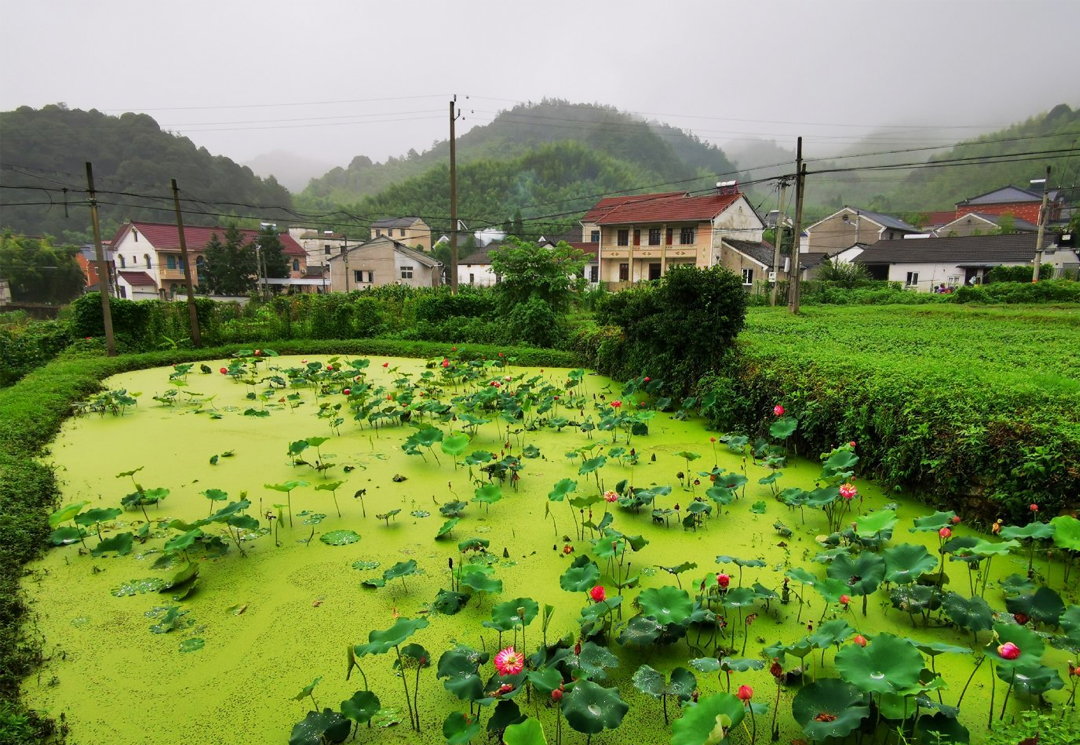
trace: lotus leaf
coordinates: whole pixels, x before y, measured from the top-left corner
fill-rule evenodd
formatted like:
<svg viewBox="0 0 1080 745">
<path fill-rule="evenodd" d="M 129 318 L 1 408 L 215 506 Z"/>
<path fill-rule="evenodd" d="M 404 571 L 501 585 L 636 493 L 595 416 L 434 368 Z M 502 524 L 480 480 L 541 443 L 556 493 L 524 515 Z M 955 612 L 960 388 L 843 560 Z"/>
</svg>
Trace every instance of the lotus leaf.
<svg viewBox="0 0 1080 745">
<path fill-rule="evenodd" d="M 1052 519 L 1050 522 L 1054 527 L 1054 544 L 1067 550 L 1080 551 L 1080 520 L 1070 515 L 1061 515 Z"/>
<path fill-rule="evenodd" d="M 637 600 L 645 615 L 653 618 L 663 626 L 670 624 L 684 624 L 693 610 L 693 602 L 686 591 L 674 587 L 666 586 L 659 588 L 650 588 L 641 592 Z"/>
<path fill-rule="evenodd" d="M 516 599 L 497 604 L 492 610 L 492 618 L 499 630 L 508 631 L 518 626 L 527 626 L 534 620 L 540 610 L 537 602 L 529 598 L 516 598 Z"/>
<path fill-rule="evenodd" d="M 503 745 L 546 745 L 547 741 L 541 724 L 537 719 L 529 718 L 524 721 L 508 725 L 503 734 Z"/>
<path fill-rule="evenodd" d="M 54 528 L 60 524 L 75 517 L 89 502 L 84 500 L 83 502 L 69 504 L 53 512 L 49 517 L 49 525 Z"/>
<path fill-rule="evenodd" d="M 624 645 L 631 644 L 642 646 L 646 646 L 653 643 L 659 638 L 662 627 L 655 619 L 644 615 L 639 615 L 630 620 L 618 637 L 619 643 Z"/>
<path fill-rule="evenodd" d="M 469 444 L 469 438 L 466 434 L 458 433 L 446 437 L 441 441 L 440 446 L 441 450 L 446 454 L 455 457 L 464 453 Z"/>
<path fill-rule="evenodd" d="M 852 591 L 848 586 L 846 582 L 833 578 L 828 578 L 815 584 L 814 589 L 818 591 L 822 596 L 826 603 L 839 603 L 842 596 Z"/>
<path fill-rule="evenodd" d="M 589 735 L 596 734 L 606 729 L 615 729 L 620 725 L 629 707 L 620 697 L 617 688 L 606 689 L 589 680 L 581 680 L 562 698 L 562 712 L 568 724 L 577 731 Z"/>
<path fill-rule="evenodd" d="M 460 552 L 475 551 L 482 549 L 486 549 L 490 544 L 489 539 L 475 538 L 470 538 L 458 543 L 458 549 Z"/>
<path fill-rule="evenodd" d="M 920 717 L 916 725 L 922 742 L 935 743 L 942 745 L 967 745 L 970 741 L 969 731 L 953 717 L 949 717 L 945 713 L 937 712 L 932 715 Z"/>
<path fill-rule="evenodd" d="M 911 533 L 918 532 L 934 532 L 939 531 L 942 527 L 952 526 L 952 518 L 956 517 L 955 512 L 951 511 L 946 512 L 942 511 L 938 511 L 931 515 L 917 518 L 913 521 L 914 528 L 909 529 Z"/>
<path fill-rule="evenodd" d="M 1051 523 L 1043 523 L 1035 521 L 1023 527 L 1015 526 L 1006 526 L 1002 528 L 1000 533 L 1001 537 L 1007 540 L 1012 539 L 1024 539 L 1041 540 L 1053 537 L 1055 532 L 1055 524 Z"/>
<path fill-rule="evenodd" d="M 1010 575 L 1001 581 L 1001 585 L 1004 592 L 1008 595 L 1025 593 L 1034 591 L 1036 589 L 1034 583 L 1026 577 L 1015 573 Z"/>
<path fill-rule="evenodd" d="M 363 690 L 355 692 L 352 697 L 341 702 L 340 707 L 341 713 L 347 718 L 361 724 L 367 723 L 378 711 L 381 705 L 377 696 L 370 691 Z"/>
<path fill-rule="evenodd" d="M 690 666 L 699 672 L 706 673 L 716 672 L 720 670 L 720 660 L 712 657 L 707 657 L 703 658 L 696 658 L 689 661 Z"/>
<path fill-rule="evenodd" d="M 796 695 L 792 703 L 792 712 L 796 720 L 803 728 L 804 733 L 812 740 L 820 740 L 845 737 L 855 730 L 870 712 L 865 696 L 856 686 L 844 681 L 832 678 L 819 680 L 801 689 Z"/>
<path fill-rule="evenodd" d="M 752 670 L 760 670 L 764 668 L 765 660 L 750 658 L 740 658 L 724 657 L 719 662 L 719 666 L 721 670 L 735 672 L 746 672 Z"/>
<path fill-rule="evenodd" d="M 1044 649 L 1044 643 L 1042 638 L 1035 632 L 1027 627 L 1014 624 L 1000 624 L 995 624 L 994 629 L 1000 644 L 1011 642 L 1019 648 L 1020 654 L 1016 659 L 1010 660 L 1000 659 L 996 660 L 999 678 L 1008 681 L 1012 669 L 1021 666 L 1034 666 L 1040 664 Z"/>
<path fill-rule="evenodd" d="M 959 626 L 974 632 L 989 630 L 993 624 L 993 612 L 990 606 L 980 597 L 976 596 L 969 599 L 955 593 L 949 593 L 945 598 L 942 605 L 944 612 L 948 618 Z"/>
<path fill-rule="evenodd" d="M 840 580 L 846 584 L 851 594 L 868 595 L 876 589 L 884 577 L 886 569 L 886 561 L 879 555 L 865 550 L 854 559 L 847 555 L 838 555 L 827 568 L 828 577 Z"/>
<path fill-rule="evenodd" d="M 426 628 L 429 624 L 428 620 L 423 618 L 411 619 L 401 617 L 387 630 L 377 630 L 369 632 L 369 643 L 354 646 L 354 656 L 361 657 L 371 654 L 383 654 L 401 644 L 417 631 Z"/>
<path fill-rule="evenodd" d="M 581 647 L 580 654 L 567 656 L 567 664 L 572 668 L 577 670 L 582 674 L 575 677 L 591 679 L 606 679 L 606 669 L 618 667 L 619 663 L 618 658 L 606 647 L 587 640 Z"/>
<path fill-rule="evenodd" d="M 856 518 L 856 531 L 861 537 L 869 538 L 879 533 L 890 531 L 894 528 L 898 520 L 894 510 L 882 509 Z"/>
<path fill-rule="evenodd" d="M 511 725 L 525 721 L 526 717 L 521 712 L 516 702 L 509 700 L 517 691 L 513 693 L 505 693 L 501 695 L 499 700 L 487 723 L 487 732 L 492 733 L 500 733 Z M 500 678 L 504 682 L 507 678 Z"/>
<path fill-rule="evenodd" d="M 850 450 L 842 449 L 834 452 L 823 462 L 822 478 L 829 479 L 835 478 L 852 470 L 859 460 L 858 456 Z"/>
<path fill-rule="evenodd" d="M 927 643 L 912 639 L 908 639 L 919 651 L 928 656 L 933 657 L 942 654 L 972 654 L 972 650 L 967 647 L 960 646 L 939 642 Z"/>
<path fill-rule="evenodd" d="M 594 472 L 606 464 L 606 457 L 602 455 L 584 461 L 578 471 L 579 475 L 587 475 Z"/>
<path fill-rule="evenodd" d="M 1022 614 L 1038 622 L 1057 627 L 1062 615 L 1065 611 L 1065 605 L 1058 593 L 1046 587 L 1039 587 L 1034 592 L 1016 596 L 1010 596 L 1006 598 L 1006 609 L 1013 614 Z"/>
<path fill-rule="evenodd" d="M 175 588 L 193 579 L 198 575 L 199 565 L 192 562 L 186 562 L 176 570 L 170 578 L 166 579 L 164 584 L 159 592 L 163 592 L 167 590 Z"/>
<path fill-rule="evenodd" d="M 461 517 L 452 517 L 444 522 L 444 523 L 439 529 L 436 535 L 436 539 L 443 537 L 449 534 L 460 521 Z"/>
<path fill-rule="evenodd" d="M 548 495 L 549 501 L 563 501 L 566 496 L 576 490 L 577 482 L 569 478 L 565 478 L 556 483 L 554 488 Z"/>
<path fill-rule="evenodd" d="M 131 552 L 133 544 L 133 534 L 129 532 L 123 532 L 101 541 L 91 552 L 94 557 L 100 557 L 111 551 L 116 552 L 117 556 L 124 556 Z"/>
<path fill-rule="evenodd" d="M 794 433 L 797 427 L 798 423 L 797 419 L 785 416 L 775 421 L 769 428 L 769 434 L 774 438 L 782 440 L 786 439 Z"/>
<path fill-rule="evenodd" d="M 864 647 L 857 645 L 849 645 L 837 652 L 835 664 L 845 680 L 853 684 L 863 691 L 870 693 L 900 693 L 916 685 L 923 665 L 922 657 L 916 648 L 908 641 L 887 633 L 877 636 Z"/>
<path fill-rule="evenodd" d="M 455 711 L 450 714 L 443 723 L 442 732 L 447 741 L 448 745 L 465 745 L 480 732 L 481 726 L 479 721 L 471 720 L 462 713 Z"/>
<path fill-rule="evenodd" d="M 390 568 L 384 571 L 383 578 L 388 582 L 402 577 L 409 576 L 416 573 L 417 569 L 417 564 L 415 560 L 412 559 L 397 563 Z"/>
<path fill-rule="evenodd" d="M 351 544 L 360 540 L 361 536 L 352 530 L 343 529 L 325 533 L 320 536 L 320 541 L 328 545 L 339 546 Z"/>
<path fill-rule="evenodd" d="M 469 596 L 465 594 L 440 588 L 432 605 L 438 612 L 448 615 L 454 615 L 460 611 L 463 606 L 467 603 Z"/>
<path fill-rule="evenodd" d="M 748 607 L 754 605 L 757 600 L 757 595 L 751 588 L 740 587 L 727 592 L 722 599 L 722 602 L 725 607 L 736 608 Z"/>
<path fill-rule="evenodd" d="M 501 580 L 495 579 L 482 572 L 474 571 L 462 573 L 461 581 L 462 584 L 477 592 L 490 594 L 502 592 L 503 584 Z"/>
<path fill-rule="evenodd" d="M 736 496 L 735 490 L 723 486 L 715 485 L 706 490 L 705 495 L 717 504 L 722 506 L 731 504 L 735 500 Z"/>
<path fill-rule="evenodd" d="M 787 571 L 785 575 L 787 578 L 805 585 L 813 586 L 822 581 L 819 578 L 812 574 L 802 567 L 796 567 Z"/>
<path fill-rule="evenodd" d="M 834 619 L 821 624 L 814 633 L 807 637 L 809 642 L 818 648 L 825 648 L 843 641 L 855 633 L 855 629 L 848 624 L 845 619 Z"/>
<path fill-rule="evenodd" d="M 943 598 L 943 593 L 935 587 L 913 584 L 898 587 L 891 592 L 890 597 L 893 606 L 899 608 L 905 612 L 912 614 L 935 610 L 941 606 Z"/>
<path fill-rule="evenodd" d="M 79 526 L 65 526 L 65 527 L 54 529 L 50 535 L 50 541 L 55 545 L 67 545 L 81 540 L 89 534 Z"/>
<path fill-rule="evenodd" d="M 95 508 L 74 516 L 74 521 L 77 525 L 86 526 L 91 526 L 98 523 L 110 521 L 122 514 L 122 510 L 118 508 Z"/>
<path fill-rule="evenodd" d="M 545 667 L 538 670 L 530 671 L 527 675 L 529 682 L 539 691 L 544 694 L 549 694 L 564 683 L 562 675 L 558 670 L 553 667 Z"/>
<path fill-rule="evenodd" d="M 1070 605 L 1069 607 L 1061 617 L 1060 622 L 1061 626 L 1065 630 L 1067 638 L 1073 647 L 1080 647 L 1080 605 Z"/>
<path fill-rule="evenodd" d="M 586 592 L 592 587 L 596 585 L 600 577 L 600 573 L 597 565 L 587 556 L 583 555 L 575 560 L 574 564 L 564 572 L 560 578 L 560 586 L 565 590 L 571 592 Z"/>
<path fill-rule="evenodd" d="M 489 505 L 494 504 L 502 499 L 502 493 L 500 487 L 495 484 L 488 484 L 475 490 L 474 500 Z"/>
<path fill-rule="evenodd" d="M 985 540 L 981 540 L 968 550 L 974 554 L 983 557 L 987 557 L 1007 554 L 1013 549 L 1020 547 L 1020 543 L 1015 540 L 996 542 Z"/>
<path fill-rule="evenodd" d="M 437 668 L 437 679 L 447 678 L 443 684 L 446 689 L 462 700 L 471 702 L 484 698 L 483 682 L 479 675 L 479 667 L 487 661 L 489 655 L 466 647 L 459 646 L 443 653 L 439 660 Z"/>
<path fill-rule="evenodd" d="M 902 585 L 915 582 L 924 574 L 936 568 L 939 562 L 927 550 L 922 544 L 905 543 L 886 549 L 883 553 L 886 569 L 885 580 Z"/>
<path fill-rule="evenodd" d="M 997 670 L 998 677 L 1002 680 L 1013 684 L 1018 691 L 1033 696 L 1039 696 L 1050 690 L 1057 690 L 1064 687 L 1064 683 L 1055 669 L 1037 663 L 1029 663 L 1021 665 L 1015 665 L 1010 670 L 999 666 Z"/>
<path fill-rule="evenodd" d="M 717 693 L 700 699 L 697 704 L 686 708 L 683 717 L 673 723 L 671 745 L 726 745 L 729 733 L 742 722 L 745 715 L 745 707 L 737 697 L 728 693 Z"/>
<path fill-rule="evenodd" d="M 325 745 L 325 743 L 343 743 L 350 733 L 352 725 L 349 720 L 329 708 L 325 708 L 322 712 L 309 711 L 305 719 L 295 725 L 290 736 L 289 745 Z"/>
</svg>

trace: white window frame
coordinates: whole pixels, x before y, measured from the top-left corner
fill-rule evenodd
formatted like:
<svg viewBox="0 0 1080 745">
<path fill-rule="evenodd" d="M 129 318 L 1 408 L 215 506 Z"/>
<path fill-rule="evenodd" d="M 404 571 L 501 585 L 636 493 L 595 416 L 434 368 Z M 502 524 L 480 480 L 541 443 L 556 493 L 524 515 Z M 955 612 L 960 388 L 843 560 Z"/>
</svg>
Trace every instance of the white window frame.
<svg viewBox="0 0 1080 745">
<path fill-rule="evenodd" d="M 680 227 L 679 245 L 693 245 L 695 237 L 695 227 Z"/>
<path fill-rule="evenodd" d="M 752 286 L 754 281 L 753 278 L 753 268 L 742 268 L 742 284 L 745 286 Z"/>
<path fill-rule="evenodd" d="M 919 282 L 919 272 L 907 271 L 906 276 L 905 287 L 917 287 Z"/>
</svg>

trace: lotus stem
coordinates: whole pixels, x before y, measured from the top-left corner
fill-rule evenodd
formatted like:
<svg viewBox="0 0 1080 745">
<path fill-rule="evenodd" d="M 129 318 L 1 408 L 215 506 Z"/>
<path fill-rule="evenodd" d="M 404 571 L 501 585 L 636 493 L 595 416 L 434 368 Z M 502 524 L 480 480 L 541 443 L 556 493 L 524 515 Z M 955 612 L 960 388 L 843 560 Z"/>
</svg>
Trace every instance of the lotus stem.
<svg viewBox="0 0 1080 745">
<path fill-rule="evenodd" d="M 995 681 L 995 677 L 993 661 L 990 662 L 991 680 L 991 695 L 988 716 L 988 730 L 992 730 L 995 689 L 996 688 Z"/>
<path fill-rule="evenodd" d="M 405 692 L 405 697 L 411 725 L 415 731 L 417 728 L 416 721 L 413 712 L 412 703 L 407 685 L 407 676 L 405 671 L 399 646 L 395 646 L 394 648 L 398 658 L 399 665 L 399 669 Z"/>
<path fill-rule="evenodd" d="M 1012 676 L 1010 678 L 1010 682 L 1002 705 L 1001 712 L 999 716 L 999 720 L 1003 720 L 1008 701 L 1015 681 L 1016 674 L 1014 668 Z"/>
<path fill-rule="evenodd" d="M 776 699 L 775 701 L 771 726 L 771 738 L 774 742 L 779 740 L 779 732 L 776 726 L 776 722 L 781 692 L 781 677 L 776 677 L 777 688 Z"/>
<path fill-rule="evenodd" d="M 420 731 L 420 725 L 418 705 L 419 677 L 423 666 L 423 659 L 417 661 L 417 669 L 413 695 L 413 707 L 416 725 L 416 730 Z"/>
</svg>

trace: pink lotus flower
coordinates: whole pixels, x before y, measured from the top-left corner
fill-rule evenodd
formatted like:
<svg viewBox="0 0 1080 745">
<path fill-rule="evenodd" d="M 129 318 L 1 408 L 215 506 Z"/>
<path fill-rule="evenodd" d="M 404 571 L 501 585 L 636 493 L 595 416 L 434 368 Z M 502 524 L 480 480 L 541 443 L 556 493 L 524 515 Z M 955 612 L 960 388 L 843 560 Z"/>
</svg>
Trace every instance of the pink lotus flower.
<svg viewBox="0 0 1080 745">
<path fill-rule="evenodd" d="M 347 388 L 343 389 L 343 395 L 349 396 L 351 393 L 351 389 Z"/>
<path fill-rule="evenodd" d="M 556 702 L 562 701 L 563 693 L 563 689 L 559 688 L 552 691 L 551 696 L 552 700 Z"/>
<path fill-rule="evenodd" d="M 856 446 L 856 441 L 853 440 L 849 442 L 849 446 L 852 448 L 855 448 Z"/>
<path fill-rule="evenodd" d="M 308 362 L 308 360 L 306 359 L 302 359 L 301 362 L 302 364 L 306 365 Z"/>
<path fill-rule="evenodd" d="M 643 379 L 645 383 L 649 383 L 651 379 L 649 379 L 651 378 L 647 376 Z"/>
<path fill-rule="evenodd" d="M 254 355 L 257 356 L 257 357 L 262 355 L 262 350 L 258 349 L 257 348 L 254 352 Z"/>
<path fill-rule="evenodd" d="M 851 483 L 844 483 L 839 487 L 840 495 L 845 499 L 851 501 L 858 493 L 856 486 Z"/>
<path fill-rule="evenodd" d="M 524 655 L 516 650 L 511 646 L 500 650 L 495 656 L 494 663 L 499 676 L 515 675 L 521 672 L 524 667 Z"/>
<path fill-rule="evenodd" d="M 773 412 L 774 416 L 779 417 L 781 416 L 786 412 L 783 406 L 779 404 L 774 406 Z"/>
<path fill-rule="evenodd" d="M 737 697 L 744 703 L 748 702 L 752 699 L 753 693 L 753 689 L 749 686 L 744 684 L 739 686 L 737 693 Z"/>
<path fill-rule="evenodd" d="M 566 544 L 563 548 L 563 552 L 566 556 L 567 555 L 571 554 L 574 550 L 573 546 Z"/>
<path fill-rule="evenodd" d="M 939 531 L 939 535 L 942 539 L 946 539 L 951 538 L 952 532 L 950 528 L 946 527 L 942 527 Z"/>
<path fill-rule="evenodd" d="M 1021 652 L 1020 648 L 1012 642 L 1007 642 L 1002 645 L 998 646 L 997 650 L 1000 657 L 1006 660 L 1015 660 L 1020 656 Z"/>
<path fill-rule="evenodd" d="M 611 402 L 611 406 L 616 409 L 620 408 L 622 404 L 620 400 L 615 400 Z"/>
<path fill-rule="evenodd" d="M 384 368 L 388 368 L 389 363 L 388 362 L 384 362 L 382 366 Z"/>
<path fill-rule="evenodd" d="M 723 573 L 717 575 L 717 585 L 723 589 L 727 589 L 729 585 L 730 581 L 730 577 Z"/>
<path fill-rule="evenodd" d="M 953 516 L 951 519 L 952 524 L 955 525 L 960 524 L 961 520 L 960 516 Z"/>
<path fill-rule="evenodd" d="M 223 367 L 221 368 L 220 369 L 220 373 L 224 375 L 227 374 L 227 368 Z"/>
<path fill-rule="evenodd" d="M 444 358 L 444 359 L 441 364 L 442 368 L 447 368 L 451 365 L 450 364 L 447 358 Z"/>
<path fill-rule="evenodd" d="M 865 637 L 858 633 L 853 639 L 854 643 L 860 645 L 858 646 L 864 647 L 867 645 L 867 641 Z"/>
<path fill-rule="evenodd" d="M 509 376 L 505 376 L 505 381 L 510 382 L 512 379 L 512 377 L 508 375 Z"/>
<path fill-rule="evenodd" d="M 603 602 L 606 598 L 606 593 L 602 585 L 596 585 L 588 592 L 593 601 L 598 602 Z"/>
<path fill-rule="evenodd" d="M 842 605 L 847 606 L 850 602 L 850 597 L 847 595 L 841 595 L 839 599 L 839 601 Z"/>
<path fill-rule="evenodd" d="M 1039 511 L 1039 507 L 1036 503 L 1032 503 L 1029 508 L 1032 512 L 1037 512 Z"/>
<path fill-rule="evenodd" d="M 605 492 L 603 496 L 606 502 L 611 503 L 617 502 L 618 498 L 617 492 L 610 490 Z"/>
</svg>

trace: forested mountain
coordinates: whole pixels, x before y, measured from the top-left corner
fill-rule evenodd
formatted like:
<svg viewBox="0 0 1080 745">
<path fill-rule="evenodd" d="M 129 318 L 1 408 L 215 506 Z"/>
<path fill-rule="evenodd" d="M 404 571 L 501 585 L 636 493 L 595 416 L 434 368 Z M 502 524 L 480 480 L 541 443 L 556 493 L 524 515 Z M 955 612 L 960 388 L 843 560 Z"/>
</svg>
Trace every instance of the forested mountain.
<svg viewBox="0 0 1080 745">
<path fill-rule="evenodd" d="M 1066 104 L 1060 104 L 1049 111 L 1004 129 L 959 144 L 930 160 L 939 163 L 968 158 L 991 158 L 995 156 L 1013 155 L 1018 157 L 1002 162 L 989 163 L 978 160 L 971 164 L 917 169 L 896 189 L 893 199 L 894 209 L 926 211 L 951 208 L 958 202 L 1008 184 L 1027 188 L 1030 180 L 1044 177 L 1047 164 L 1052 167 L 1051 185 L 1071 189 L 1068 198 L 1075 202 L 1077 196 L 1075 188 L 1080 176 L 1080 110 L 1075 110 Z"/>
<path fill-rule="evenodd" d="M 92 162 L 100 203 L 103 236 L 110 237 L 125 219 L 173 221 L 169 179 L 175 178 L 184 194 L 205 203 L 185 203 L 185 221 L 191 224 L 214 224 L 224 218 L 207 213 L 251 213 L 242 205 L 291 206 L 289 191 L 272 179 L 263 180 L 225 156 L 215 156 L 186 139 L 162 131 L 154 119 L 144 114 L 126 113 L 116 118 L 97 111 L 70 110 L 60 106 L 47 106 L 39 110 L 27 107 L 0 114 L 0 138 L 3 166 L 0 175 L 0 226 L 30 235 L 48 234 L 74 241 L 86 240 L 91 222 L 86 204 L 85 161 Z M 129 195 L 151 195 L 165 198 L 145 199 Z M 69 194 L 57 190 L 67 186 Z"/>
<path fill-rule="evenodd" d="M 474 128 L 458 138 L 457 155 L 459 165 L 490 159 L 513 159 L 549 144 L 572 141 L 622 162 L 630 169 L 639 171 L 646 180 L 620 185 L 620 190 L 700 176 L 701 180 L 689 184 L 688 188 L 698 188 L 724 174 L 734 176 L 735 168 L 721 150 L 680 129 L 661 123 L 643 121 L 612 107 L 590 104 L 573 104 L 558 100 L 546 100 L 537 104 L 523 104 L 497 114 L 489 124 Z M 356 156 L 347 168 L 337 168 L 311 183 L 303 196 L 331 203 L 350 203 L 447 163 L 449 158 L 449 143 L 443 140 L 421 155 L 412 149 L 405 157 L 388 159 L 386 163 L 374 163 L 366 156 Z"/>
</svg>

